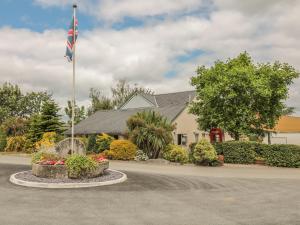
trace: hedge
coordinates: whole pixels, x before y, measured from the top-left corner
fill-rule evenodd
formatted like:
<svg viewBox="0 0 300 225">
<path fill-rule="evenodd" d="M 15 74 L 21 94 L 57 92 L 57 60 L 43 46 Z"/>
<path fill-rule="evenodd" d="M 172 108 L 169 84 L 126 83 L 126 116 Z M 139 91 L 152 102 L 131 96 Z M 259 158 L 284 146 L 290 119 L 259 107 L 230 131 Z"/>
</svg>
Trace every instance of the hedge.
<svg viewBox="0 0 300 225">
<path fill-rule="evenodd" d="M 265 151 L 263 153 L 263 157 L 265 158 L 266 162 L 267 165 L 281 167 L 294 167 L 299 168 L 300 166 L 300 146 L 298 145 L 291 145 L 277 144 L 273 144 Z"/>
<path fill-rule="evenodd" d="M 244 164 L 250 164 L 255 162 L 256 153 L 255 149 L 255 144 L 251 142 L 229 141 L 231 142 L 218 143 L 220 144 L 215 145 L 216 150 L 218 154 L 223 154 L 224 156 L 224 161 L 225 163 Z"/>
<path fill-rule="evenodd" d="M 224 154 L 224 163 L 249 164 L 254 163 L 256 157 L 263 157 L 265 160 L 267 165 L 273 166 L 284 167 L 300 167 L 300 146 L 296 145 L 277 144 L 269 145 L 261 143 L 248 141 L 229 141 L 227 142 L 215 144 L 215 148 L 218 154 Z"/>
</svg>

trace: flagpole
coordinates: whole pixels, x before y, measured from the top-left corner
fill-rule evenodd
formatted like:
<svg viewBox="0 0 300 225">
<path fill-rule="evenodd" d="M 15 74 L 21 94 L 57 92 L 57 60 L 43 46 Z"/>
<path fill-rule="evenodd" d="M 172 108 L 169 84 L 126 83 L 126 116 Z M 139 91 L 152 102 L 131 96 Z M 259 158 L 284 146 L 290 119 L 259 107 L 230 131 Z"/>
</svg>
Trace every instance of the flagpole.
<svg viewBox="0 0 300 225">
<path fill-rule="evenodd" d="M 76 11 L 77 5 L 75 4 L 73 4 L 73 54 L 72 58 L 73 66 L 73 71 L 72 88 L 72 129 L 71 146 L 72 150 L 71 151 L 73 155 L 74 153 L 74 129 L 75 111 L 75 56 L 76 34 Z"/>
</svg>

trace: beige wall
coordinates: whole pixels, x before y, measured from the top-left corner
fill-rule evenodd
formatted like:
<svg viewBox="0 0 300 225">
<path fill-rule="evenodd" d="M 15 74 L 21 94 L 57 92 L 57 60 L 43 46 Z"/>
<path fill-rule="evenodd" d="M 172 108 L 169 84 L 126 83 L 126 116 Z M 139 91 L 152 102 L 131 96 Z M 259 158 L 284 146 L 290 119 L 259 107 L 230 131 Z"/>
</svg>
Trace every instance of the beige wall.
<svg viewBox="0 0 300 225">
<path fill-rule="evenodd" d="M 188 107 L 186 107 L 181 113 L 174 121 L 173 123 L 176 124 L 176 128 L 174 131 L 174 143 L 177 144 L 177 134 L 186 134 L 187 136 L 187 143 L 186 147 L 188 147 L 190 143 L 192 143 L 196 141 L 195 137 L 195 133 L 199 133 L 199 140 L 203 137 L 205 137 L 208 141 L 209 139 L 209 133 L 204 131 L 200 131 L 198 128 L 198 125 L 196 121 L 196 116 L 192 114 L 188 113 Z M 225 141 L 232 140 L 232 139 L 229 135 L 225 133 Z"/>
</svg>

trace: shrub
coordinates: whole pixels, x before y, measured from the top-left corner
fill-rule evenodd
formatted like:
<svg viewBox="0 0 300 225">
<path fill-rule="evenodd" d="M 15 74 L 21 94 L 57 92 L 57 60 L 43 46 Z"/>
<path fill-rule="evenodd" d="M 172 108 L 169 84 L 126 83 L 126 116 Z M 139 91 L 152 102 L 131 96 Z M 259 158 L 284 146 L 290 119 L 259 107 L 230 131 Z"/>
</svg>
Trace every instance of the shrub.
<svg viewBox="0 0 300 225">
<path fill-rule="evenodd" d="M 89 136 L 88 135 L 87 146 L 87 151 L 90 152 L 96 152 L 97 150 L 96 136 L 97 135 L 93 134 Z"/>
<path fill-rule="evenodd" d="M 136 161 L 146 161 L 150 158 L 146 155 L 148 154 L 146 154 L 141 150 L 137 150 L 137 152 L 135 158 Z"/>
<path fill-rule="evenodd" d="M 291 145 L 275 144 L 273 145 L 269 145 L 262 154 L 266 161 L 266 164 L 271 166 L 286 167 L 296 167 L 296 168 L 300 167 L 300 146 L 296 145 Z"/>
<path fill-rule="evenodd" d="M 97 163 L 96 161 L 91 158 L 87 156 L 77 155 L 79 154 L 74 154 L 70 156 L 69 156 L 66 161 L 66 164 L 68 171 L 70 177 L 74 177 L 79 178 L 84 176 L 88 173 L 91 172 L 96 169 Z"/>
<path fill-rule="evenodd" d="M 149 158 L 158 158 L 163 150 L 165 149 L 167 145 L 171 143 L 173 139 L 172 132 L 175 127 L 167 118 L 154 111 L 143 111 L 136 114 L 130 117 L 127 121 L 127 128 L 128 126 L 130 140 L 131 140 L 142 150 L 147 154 Z"/>
<path fill-rule="evenodd" d="M 193 157 L 193 161 L 197 164 L 208 165 L 214 165 L 213 161 L 217 161 L 217 155 L 216 151 L 211 143 L 205 139 L 201 139 L 197 144 L 194 149 Z"/>
<path fill-rule="evenodd" d="M 195 147 L 197 143 L 195 142 L 193 142 L 189 144 L 189 148 L 190 152 L 193 152 Z"/>
<path fill-rule="evenodd" d="M 105 150 L 105 154 L 108 158 L 112 159 L 125 160 L 131 160 L 135 158 L 137 150 L 137 146 L 130 141 L 128 140 L 113 140 L 110 146 L 110 150 L 106 151 Z"/>
<path fill-rule="evenodd" d="M 102 134 L 97 136 L 96 140 L 97 148 L 98 146 L 96 154 L 97 153 L 99 153 L 105 151 L 103 150 L 108 150 L 110 147 L 111 142 L 115 139 L 114 138 L 107 134 L 103 133 Z"/>
<path fill-rule="evenodd" d="M 15 136 L 13 137 L 9 137 L 7 140 L 7 144 L 5 150 L 7 152 L 26 152 L 26 138 L 23 136 Z"/>
<path fill-rule="evenodd" d="M 0 128 L 0 151 L 3 151 L 5 148 L 7 144 L 7 137 L 5 132 Z"/>
<path fill-rule="evenodd" d="M 223 154 L 224 156 L 224 161 L 225 163 L 246 164 L 250 164 L 255 162 L 255 157 L 260 154 L 262 154 L 262 148 L 264 145 L 255 142 L 239 141 L 231 141 L 227 142 L 219 143 L 216 146 L 215 144 L 218 154 Z"/>
<path fill-rule="evenodd" d="M 46 149 L 51 148 L 55 146 L 55 142 L 57 138 L 57 134 L 54 132 L 47 132 L 45 133 L 44 133 L 41 140 L 35 143 L 35 148 L 38 149 Z"/>
<path fill-rule="evenodd" d="M 172 162 L 178 162 L 182 164 L 187 163 L 189 158 L 187 150 L 183 148 L 182 147 L 177 145 L 169 144 L 165 150 L 163 156 L 166 160 L 168 160 Z"/>
<path fill-rule="evenodd" d="M 45 151 L 41 151 L 37 152 L 33 154 L 32 155 L 32 163 L 37 163 L 41 161 L 54 160 L 55 160 L 55 161 L 60 159 L 60 158 L 57 154 L 53 153 L 43 152 Z"/>
</svg>

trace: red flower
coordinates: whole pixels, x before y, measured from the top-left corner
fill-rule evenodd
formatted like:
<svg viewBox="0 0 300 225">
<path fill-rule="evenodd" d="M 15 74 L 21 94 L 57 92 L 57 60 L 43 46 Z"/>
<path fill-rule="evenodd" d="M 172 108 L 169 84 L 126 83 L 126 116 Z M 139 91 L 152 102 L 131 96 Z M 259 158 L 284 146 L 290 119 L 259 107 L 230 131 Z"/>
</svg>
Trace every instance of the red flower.
<svg viewBox="0 0 300 225">
<path fill-rule="evenodd" d="M 55 165 L 65 165 L 65 164 L 64 160 L 60 160 L 56 162 Z"/>
</svg>

